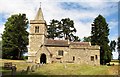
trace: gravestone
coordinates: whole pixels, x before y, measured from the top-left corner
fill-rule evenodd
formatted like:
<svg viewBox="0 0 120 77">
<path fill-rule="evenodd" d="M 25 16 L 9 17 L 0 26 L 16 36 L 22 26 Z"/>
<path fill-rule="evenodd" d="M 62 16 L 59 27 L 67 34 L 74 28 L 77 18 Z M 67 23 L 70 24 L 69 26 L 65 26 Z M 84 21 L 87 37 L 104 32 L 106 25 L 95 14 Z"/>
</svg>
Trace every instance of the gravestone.
<svg viewBox="0 0 120 77">
<path fill-rule="evenodd" d="M 28 66 L 26 70 L 26 73 L 30 72 L 30 66 Z"/>
<path fill-rule="evenodd" d="M 38 68 L 36 64 L 35 67 L 36 70 Z"/>
<path fill-rule="evenodd" d="M 14 75 L 15 75 L 17 67 L 16 69 L 16 66 L 12 66 L 11 69 L 12 69 L 11 74 Z"/>
<path fill-rule="evenodd" d="M 41 67 L 41 64 L 39 64 L 39 67 Z"/>
<path fill-rule="evenodd" d="M 38 69 L 40 67 L 38 63 L 37 66 Z"/>
<path fill-rule="evenodd" d="M 27 69 L 22 70 L 21 73 L 22 74 L 28 74 L 29 71 L 30 73 L 30 66 L 27 66 Z"/>
<path fill-rule="evenodd" d="M 32 65 L 31 70 L 33 72 L 35 72 L 35 67 L 36 66 Z"/>
</svg>

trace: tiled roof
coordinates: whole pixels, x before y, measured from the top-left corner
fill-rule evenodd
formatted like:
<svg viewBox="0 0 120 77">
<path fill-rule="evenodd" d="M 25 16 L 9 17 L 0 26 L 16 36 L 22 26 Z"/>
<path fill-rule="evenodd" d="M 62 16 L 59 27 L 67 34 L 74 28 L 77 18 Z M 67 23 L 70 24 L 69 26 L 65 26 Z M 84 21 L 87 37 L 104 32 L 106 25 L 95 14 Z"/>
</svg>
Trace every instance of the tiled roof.
<svg viewBox="0 0 120 77">
<path fill-rule="evenodd" d="M 54 46 L 64 46 L 75 45 L 86 46 L 90 46 L 90 43 L 88 42 L 72 42 L 68 43 L 70 42 L 66 40 L 58 40 L 48 39 L 45 45 Z"/>
<path fill-rule="evenodd" d="M 59 46 L 69 46 L 68 43 L 68 41 L 66 40 L 56 40 L 48 39 L 46 45 Z"/>
<path fill-rule="evenodd" d="M 77 45 L 86 46 L 90 46 L 90 43 L 88 42 L 72 42 L 69 44 L 73 45 Z"/>
</svg>

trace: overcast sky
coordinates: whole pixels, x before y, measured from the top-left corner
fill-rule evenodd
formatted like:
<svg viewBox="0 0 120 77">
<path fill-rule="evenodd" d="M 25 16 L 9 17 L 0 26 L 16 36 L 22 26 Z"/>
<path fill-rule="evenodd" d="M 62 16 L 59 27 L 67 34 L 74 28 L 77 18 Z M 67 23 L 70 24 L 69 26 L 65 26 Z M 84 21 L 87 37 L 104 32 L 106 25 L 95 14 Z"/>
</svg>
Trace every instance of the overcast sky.
<svg viewBox="0 0 120 77">
<path fill-rule="evenodd" d="M 90 36 L 91 30 L 91 25 L 96 17 L 100 14 L 104 16 L 105 17 L 107 22 L 109 26 L 110 32 L 109 39 L 112 40 L 117 40 L 118 34 L 118 1 L 120 0 L 89 0 L 89 3 L 88 0 L 54 0 L 49 0 L 51 1 L 45 0 L 0 0 L 0 33 L 3 33 L 4 29 L 4 25 L 7 20 L 7 18 L 14 14 L 24 13 L 26 14 L 28 19 L 30 20 L 34 19 L 35 16 L 40 5 L 40 1 L 41 2 L 43 3 L 41 5 L 44 17 L 45 21 L 46 19 L 47 24 L 49 24 L 50 20 L 54 19 L 61 20 L 63 18 L 71 18 L 69 19 L 74 20 L 74 25 L 77 30 L 77 33 L 74 35 L 80 36 L 78 37 L 83 38 L 85 36 Z M 118 56 L 113 56 L 116 57 Z M 28 30 L 29 32 L 29 29 Z"/>
</svg>

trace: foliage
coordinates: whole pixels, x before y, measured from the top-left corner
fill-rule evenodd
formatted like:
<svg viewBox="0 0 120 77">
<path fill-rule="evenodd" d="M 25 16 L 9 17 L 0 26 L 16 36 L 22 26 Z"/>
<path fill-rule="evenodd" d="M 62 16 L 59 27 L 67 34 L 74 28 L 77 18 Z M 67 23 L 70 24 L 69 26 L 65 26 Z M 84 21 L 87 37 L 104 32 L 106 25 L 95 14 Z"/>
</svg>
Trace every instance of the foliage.
<svg viewBox="0 0 120 77">
<path fill-rule="evenodd" d="M 74 28 L 74 24 L 73 20 L 68 19 L 70 18 L 64 18 L 66 19 L 62 19 L 60 22 L 60 26 L 59 24 L 61 32 L 61 33 L 66 40 L 68 40 L 66 39 L 72 40 L 73 34 L 75 31 L 76 33 L 76 29 Z"/>
<path fill-rule="evenodd" d="M 49 38 L 55 39 L 53 38 L 58 37 L 57 31 L 58 29 L 58 22 L 60 21 L 56 20 L 53 20 L 55 19 L 51 20 L 50 25 L 47 26 L 48 39 Z"/>
<path fill-rule="evenodd" d="M 2 51 L 3 51 L 2 53 L 2 57 L 5 58 L 20 59 L 22 54 L 22 53 L 27 51 L 27 47 L 26 47 L 28 44 L 28 32 L 26 30 L 28 27 L 28 19 L 27 19 L 25 14 L 15 14 L 17 15 L 13 15 L 7 19 L 7 22 L 5 24 L 5 31 L 3 32 L 2 39 Z"/>
<path fill-rule="evenodd" d="M 64 18 L 66 19 L 61 19 L 61 21 L 56 20 L 52 19 L 54 20 L 51 20 L 50 25 L 48 25 L 48 32 L 47 30 L 48 34 L 48 36 L 47 34 L 48 38 L 56 39 L 54 38 L 64 38 L 65 40 L 76 41 L 80 41 L 79 37 L 74 35 L 75 32 L 76 34 L 76 29 L 75 29 L 73 20 L 68 19 L 70 18 Z"/>
<path fill-rule="evenodd" d="M 2 58 L 2 41 L 0 41 L 0 58 Z"/>
<path fill-rule="evenodd" d="M 115 51 L 116 44 L 115 40 L 114 40 L 110 42 L 110 49 L 111 53 L 113 51 Z"/>
<path fill-rule="evenodd" d="M 83 42 L 91 42 L 91 36 L 87 37 L 85 37 L 83 38 Z"/>
<path fill-rule="evenodd" d="M 109 33 L 108 23 L 107 25 L 105 18 L 101 15 L 97 16 L 99 17 L 96 17 L 92 25 L 91 38 L 91 44 L 94 45 L 99 45 L 100 47 L 100 62 L 101 64 L 105 64 L 110 61 L 112 56 L 111 57 L 112 54 L 110 50 L 110 46 L 108 45 L 109 41 L 108 37 Z"/>
<path fill-rule="evenodd" d="M 114 40 L 110 42 L 110 47 L 111 51 L 115 51 L 116 44 L 115 40 Z"/>
<path fill-rule="evenodd" d="M 118 48 L 117 46 L 119 57 L 118 55 L 119 64 L 120 62 L 120 37 L 118 37 L 118 41 L 117 44 Z"/>
</svg>

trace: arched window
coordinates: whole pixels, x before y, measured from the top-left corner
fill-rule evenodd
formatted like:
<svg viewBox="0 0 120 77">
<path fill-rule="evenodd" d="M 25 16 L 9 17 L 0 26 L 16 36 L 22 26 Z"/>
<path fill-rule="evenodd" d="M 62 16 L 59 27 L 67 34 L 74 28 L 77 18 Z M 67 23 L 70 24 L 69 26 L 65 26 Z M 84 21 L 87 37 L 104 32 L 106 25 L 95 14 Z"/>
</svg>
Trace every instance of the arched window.
<svg viewBox="0 0 120 77">
<path fill-rule="evenodd" d="M 96 61 L 98 59 L 97 55 L 95 55 Z"/>
<path fill-rule="evenodd" d="M 73 56 L 73 61 L 75 61 L 75 56 Z"/>
<path fill-rule="evenodd" d="M 35 26 L 35 33 L 39 33 L 39 26 Z"/>
<path fill-rule="evenodd" d="M 94 61 L 94 56 L 91 56 L 91 61 Z"/>
</svg>

